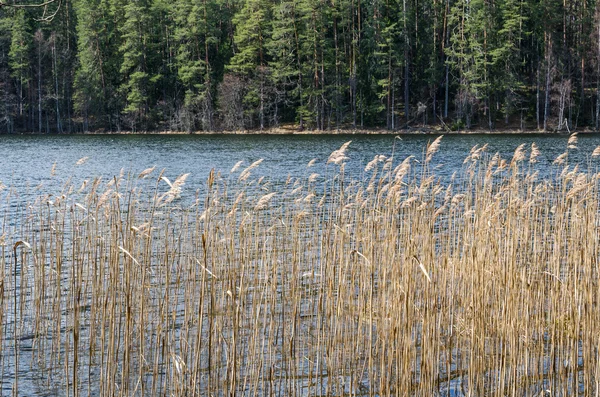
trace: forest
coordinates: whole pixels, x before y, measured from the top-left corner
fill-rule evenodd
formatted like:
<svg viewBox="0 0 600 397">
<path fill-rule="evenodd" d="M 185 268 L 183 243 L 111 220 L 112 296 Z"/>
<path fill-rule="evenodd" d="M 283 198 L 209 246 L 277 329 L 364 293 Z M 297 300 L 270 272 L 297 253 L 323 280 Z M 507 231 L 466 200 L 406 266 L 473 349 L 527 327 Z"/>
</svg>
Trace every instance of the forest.
<svg viewBox="0 0 600 397">
<path fill-rule="evenodd" d="M 474 129 L 489 130 L 514 129 L 548 131 L 599 130 L 600 117 L 600 10 L 593 0 L 63 0 L 52 2 L 45 7 L 23 7 L 29 0 L 0 3 L 0 133 L 45 133 L 175 131 L 193 132 L 208 131 L 259 130 L 288 126 L 295 130 L 378 129 L 398 130 L 435 126 L 450 130 Z"/>
</svg>

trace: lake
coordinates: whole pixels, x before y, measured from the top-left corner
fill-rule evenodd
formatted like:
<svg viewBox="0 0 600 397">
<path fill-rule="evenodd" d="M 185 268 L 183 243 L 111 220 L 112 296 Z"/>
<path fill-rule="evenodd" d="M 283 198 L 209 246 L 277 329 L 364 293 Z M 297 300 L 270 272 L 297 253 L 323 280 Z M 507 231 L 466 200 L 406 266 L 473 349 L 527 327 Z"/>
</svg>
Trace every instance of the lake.
<svg viewBox="0 0 600 397">
<path fill-rule="evenodd" d="M 244 161 L 245 166 L 259 159 L 265 159 L 256 174 L 267 176 L 274 181 L 283 180 L 289 176 L 302 176 L 307 174 L 306 163 L 316 158 L 315 166 L 310 172 L 324 173 L 328 156 L 345 142 L 352 140 L 348 153 L 347 172 L 359 176 L 367 163 L 377 154 L 391 155 L 395 147 L 395 157 L 401 160 L 410 155 L 420 159 L 426 146 L 436 136 L 426 135 L 403 135 L 398 140 L 392 135 L 302 135 L 284 136 L 262 135 L 133 135 L 22 136 L 4 136 L 0 137 L 0 179 L 5 185 L 16 188 L 21 195 L 25 195 L 29 188 L 44 184 L 47 193 L 56 193 L 55 187 L 71 176 L 74 182 L 100 176 L 110 178 L 119 174 L 121 169 L 137 173 L 148 167 L 155 166 L 171 179 L 184 173 L 190 173 L 186 188 L 195 190 L 203 185 L 211 169 L 227 174 L 238 161 Z M 541 150 L 538 167 L 542 173 L 549 168 L 553 160 L 566 149 L 568 136 L 562 135 L 484 135 L 448 135 L 443 138 L 441 148 L 434 161 L 439 176 L 448 176 L 461 169 L 463 161 L 473 146 L 488 144 L 488 154 L 498 152 L 509 161 L 515 149 L 521 144 L 526 144 L 528 150 L 534 141 Z M 600 142 L 599 135 L 581 135 L 579 139 L 579 149 L 570 151 L 569 164 L 579 163 L 585 168 L 593 150 Z M 84 157 L 90 157 L 83 165 L 75 166 L 76 161 Z M 51 178 L 51 169 L 56 162 L 56 178 Z"/>
</svg>

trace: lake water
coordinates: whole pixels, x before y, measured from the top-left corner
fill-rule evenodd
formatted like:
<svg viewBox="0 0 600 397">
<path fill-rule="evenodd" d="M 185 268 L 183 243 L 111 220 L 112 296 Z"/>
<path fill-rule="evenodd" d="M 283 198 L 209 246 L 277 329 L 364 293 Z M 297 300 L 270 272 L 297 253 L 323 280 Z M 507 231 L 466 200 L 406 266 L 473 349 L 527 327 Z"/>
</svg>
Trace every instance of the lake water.
<svg viewBox="0 0 600 397">
<path fill-rule="evenodd" d="M 349 140 L 353 140 L 348 152 L 347 172 L 359 177 L 366 164 L 377 154 L 390 155 L 395 151 L 395 157 L 401 160 L 410 155 L 420 159 L 426 146 L 436 136 L 426 135 L 403 135 L 400 140 L 391 135 L 329 135 L 260 136 L 256 135 L 192 135 L 42 136 L 6 136 L 0 136 L 0 181 L 17 190 L 22 197 L 40 193 L 31 189 L 43 184 L 46 193 L 57 193 L 53 188 L 70 178 L 75 182 L 98 176 L 109 178 L 119 174 L 122 169 L 136 173 L 153 166 L 165 170 L 165 176 L 172 179 L 184 173 L 190 173 L 186 187 L 195 191 L 202 186 L 212 168 L 226 175 L 240 159 L 246 166 L 259 159 L 265 159 L 256 174 L 266 176 L 275 181 L 283 180 L 289 176 L 302 176 L 312 172 L 325 172 L 328 155 Z M 562 135 L 529 135 L 448 135 L 443 138 L 441 147 L 433 163 L 438 169 L 435 173 L 442 178 L 460 170 L 464 159 L 473 146 L 488 144 L 488 153 L 498 152 L 509 160 L 517 146 L 525 143 L 528 149 L 534 141 L 541 150 L 538 167 L 542 175 L 549 172 L 552 161 L 566 149 L 568 136 Z M 600 135 L 584 135 L 579 137 L 578 149 L 570 150 L 570 164 L 579 163 L 583 169 L 590 163 L 591 153 L 600 142 Z M 309 172 L 306 168 L 307 163 L 316 158 L 315 166 Z M 76 161 L 84 157 L 90 157 L 83 165 L 75 166 Z M 51 169 L 56 162 L 56 177 L 51 179 Z"/>
</svg>

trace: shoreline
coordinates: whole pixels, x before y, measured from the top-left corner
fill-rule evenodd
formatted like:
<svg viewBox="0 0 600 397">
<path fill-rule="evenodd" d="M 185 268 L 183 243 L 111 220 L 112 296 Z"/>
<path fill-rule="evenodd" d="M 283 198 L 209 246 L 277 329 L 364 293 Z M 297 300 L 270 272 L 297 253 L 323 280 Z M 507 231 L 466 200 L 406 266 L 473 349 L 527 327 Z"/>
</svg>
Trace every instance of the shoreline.
<svg viewBox="0 0 600 397">
<path fill-rule="evenodd" d="M 399 130 L 373 129 L 346 129 L 324 130 L 304 130 L 300 131 L 293 128 L 272 128 L 261 130 L 212 131 L 195 131 L 191 132 L 162 130 L 158 131 L 105 131 L 101 130 L 84 132 L 58 133 L 19 132 L 13 133 L 0 133 L 5 136 L 12 135 L 68 136 L 77 135 L 104 135 L 108 136 L 121 135 L 201 135 L 205 136 L 212 135 L 400 135 L 398 136 L 407 135 L 570 135 L 571 133 L 586 134 L 596 134 L 600 132 L 587 129 L 572 131 L 545 131 L 534 129 L 527 129 L 523 130 L 506 128 L 493 130 L 485 129 L 458 130 L 452 131 L 434 127 L 422 127 Z"/>
</svg>

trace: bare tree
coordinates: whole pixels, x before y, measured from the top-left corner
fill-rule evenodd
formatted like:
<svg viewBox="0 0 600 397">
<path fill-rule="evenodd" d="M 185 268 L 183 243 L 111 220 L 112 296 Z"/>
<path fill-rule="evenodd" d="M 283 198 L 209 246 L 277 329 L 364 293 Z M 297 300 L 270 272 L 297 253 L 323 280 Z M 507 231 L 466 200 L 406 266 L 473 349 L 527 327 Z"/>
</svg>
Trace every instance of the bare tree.
<svg viewBox="0 0 600 397">
<path fill-rule="evenodd" d="M 569 127 L 568 123 L 571 122 L 565 116 L 565 108 L 570 108 L 571 104 L 572 88 L 572 84 L 570 79 L 566 79 L 559 82 L 555 84 L 554 89 L 556 93 L 553 98 L 557 104 L 558 116 L 558 125 L 557 130 L 562 131 L 566 126 L 567 130 Z"/>
<path fill-rule="evenodd" d="M 35 3 L 29 4 L 23 4 L 19 1 L 15 1 L 10 3 L 6 1 L 0 0 L 0 10 L 2 7 L 23 8 L 43 8 L 43 12 L 42 16 L 38 18 L 41 21 L 51 21 L 57 14 L 60 9 L 63 0 L 47 0 Z"/>
<path fill-rule="evenodd" d="M 240 78 L 232 74 L 225 74 L 223 81 L 219 86 L 218 108 L 221 121 L 222 128 L 230 131 L 243 130 L 245 126 L 245 118 L 243 102 L 244 93 L 247 88 L 245 82 Z"/>
</svg>

